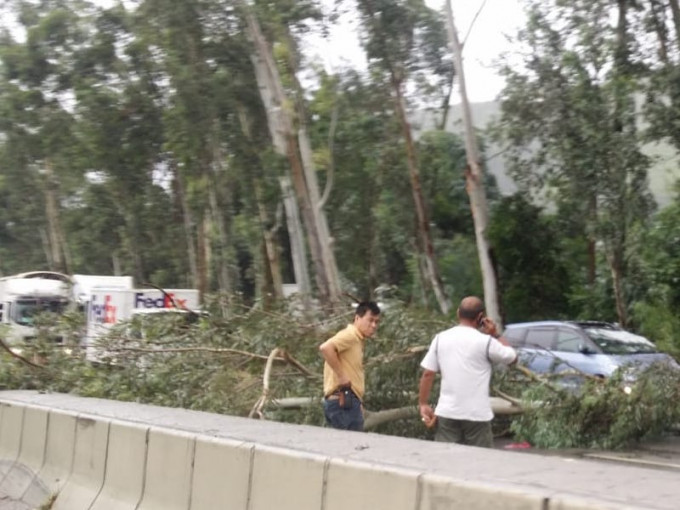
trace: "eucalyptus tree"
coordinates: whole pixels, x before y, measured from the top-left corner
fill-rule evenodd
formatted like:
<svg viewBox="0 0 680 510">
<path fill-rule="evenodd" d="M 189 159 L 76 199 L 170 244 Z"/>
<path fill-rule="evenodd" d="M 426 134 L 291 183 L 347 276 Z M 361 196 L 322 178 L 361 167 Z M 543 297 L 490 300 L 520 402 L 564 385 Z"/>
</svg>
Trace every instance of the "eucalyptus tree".
<svg viewBox="0 0 680 510">
<path fill-rule="evenodd" d="M 1 125 L 4 162 L 8 165 L 3 168 L 5 191 L 9 196 L 23 192 L 23 198 L 11 199 L 13 211 L 21 209 L 27 220 L 17 217 L 17 224 L 29 222 L 36 233 L 26 236 L 34 246 L 42 246 L 45 255 L 42 261 L 34 259 L 34 263 L 67 273 L 70 268 L 70 255 L 61 217 L 64 203 L 76 188 L 83 171 L 79 143 L 74 134 L 75 121 L 73 116 L 72 89 L 75 62 L 74 57 L 87 34 L 88 14 L 93 11 L 87 2 L 60 0 L 42 0 L 38 2 L 19 1 L 13 2 L 18 26 L 4 32 L 1 49 L 2 67 L 2 90 L 0 99 L 4 112 Z M 31 195 L 36 202 L 27 207 L 18 203 Z M 40 204 L 42 212 L 35 208 Z"/>
<path fill-rule="evenodd" d="M 420 0 L 357 0 L 356 4 L 360 14 L 363 33 L 362 40 L 371 68 L 391 89 L 395 115 L 399 121 L 403 136 L 408 170 L 417 223 L 416 234 L 418 240 L 416 244 L 424 260 L 428 284 L 434 293 L 442 313 L 448 313 L 452 307 L 444 288 L 435 252 L 430 225 L 428 206 L 422 192 L 420 172 L 417 154 L 408 114 L 406 90 L 409 86 L 422 85 L 421 91 L 444 90 L 452 78 L 452 66 L 446 50 L 446 32 L 441 18 Z M 427 93 L 419 97 L 420 107 L 426 105 Z M 441 105 L 442 97 L 438 97 L 437 105 Z"/>
<path fill-rule="evenodd" d="M 286 90 L 273 50 L 276 41 L 269 40 L 263 29 L 256 9 L 247 0 L 238 0 L 238 4 L 245 19 L 247 32 L 252 44 L 252 61 L 266 114 L 272 143 L 277 153 L 288 158 L 290 178 L 300 209 L 307 237 L 307 242 L 314 267 L 314 274 L 321 300 L 326 303 L 333 302 L 338 298 L 340 289 L 336 264 L 326 218 L 319 197 L 318 186 L 312 165 L 311 147 L 304 124 L 304 112 L 300 105 L 294 107 L 296 97 Z M 287 3 L 280 5 L 291 14 L 306 10 L 293 3 Z M 297 255 L 302 257 L 300 242 L 293 240 L 293 246 L 298 246 Z M 284 178 L 282 185 L 285 191 L 288 180 Z M 294 215 L 288 214 L 288 220 L 294 219 Z M 301 233 L 299 228 L 294 230 L 297 235 Z M 305 261 L 298 260 L 298 267 Z M 311 1 L 303 4 L 312 6 Z M 284 33 L 288 34 L 287 28 Z"/>
<path fill-rule="evenodd" d="M 319 85 L 312 92 L 308 107 L 309 115 L 314 119 L 309 126 L 312 143 L 316 147 L 314 158 L 317 166 L 324 176 L 324 192 L 340 270 L 344 278 L 346 289 L 358 297 L 375 297 L 375 289 L 380 286 L 395 286 L 406 300 L 411 298 L 410 289 L 420 289 L 417 272 L 411 273 L 410 267 L 415 249 L 410 233 L 413 227 L 410 188 L 403 176 L 404 168 L 400 126 L 392 113 L 389 89 L 352 70 L 344 70 L 331 75 L 321 70 L 318 75 Z"/>
<path fill-rule="evenodd" d="M 556 203 L 560 214 L 567 216 L 579 227 L 580 235 L 588 240 L 589 261 L 586 280 L 592 286 L 596 276 L 596 247 L 600 246 L 612 284 L 619 321 L 626 324 L 628 303 L 625 293 L 628 262 L 636 224 L 646 221 L 653 206 L 647 184 L 649 161 L 640 150 L 641 138 L 636 121 L 637 112 L 634 97 L 638 85 L 640 57 L 631 41 L 630 19 L 634 16 L 627 0 L 615 2 L 604 0 L 596 2 L 530 2 L 527 25 L 517 38 L 525 50 L 520 66 L 516 61 L 503 67 L 507 83 L 502 95 L 500 130 L 509 149 L 510 170 L 522 187 Z"/>
<path fill-rule="evenodd" d="M 160 230 L 149 220 L 159 214 L 174 218 L 175 214 L 163 194 L 159 193 L 162 184 L 163 168 L 159 166 L 162 140 L 162 104 L 158 85 L 159 73 L 151 51 L 134 35 L 134 16 L 120 5 L 99 12 L 91 38 L 78 54 L 78 72 L 74 81 L 74 88 L 80 137 L 88 148 L 88 181 L 95 186 L 103 186 L 112 197 L 119 226 L 104 237 L 97 239 L 100 243 L 111 246 L 112 264 L 115 270 L 134 275 L 138 282 L 145 282 L 160 265 L 174 266 L 183 273 L 187 273 L 181 262 L 177 262 L 175 244 L 159 243 L 158 238 L 175 237 L 171 222 L 165 222 Z M 97 204 L 91 202 L 83 206 L 97 208 Z M 102 210 L 108 211 L 106 202 Z M 84 197 L 98 196 L 90 193 Z"/>
<path fill-rule="evenodd" d="M 470 104 L 468 99 L 463 61 L 463 48 L 460 42 L 454 18 L 451 0 L 446 0 L 446 7 L 448 34 L 458 81 L 465 136 L 465 142 L 467 161 L 465 172 L 466 186 L 475 227 L 475 233 L 480 267 L 483 278 L 484 298 L 487 313 L 498 325 L 502 327 L 497 281 L 486 231 L 489 219 L 489 215 L 486 192 L 484 185 L 484 175 L 474 127 Z"/>
</svg>

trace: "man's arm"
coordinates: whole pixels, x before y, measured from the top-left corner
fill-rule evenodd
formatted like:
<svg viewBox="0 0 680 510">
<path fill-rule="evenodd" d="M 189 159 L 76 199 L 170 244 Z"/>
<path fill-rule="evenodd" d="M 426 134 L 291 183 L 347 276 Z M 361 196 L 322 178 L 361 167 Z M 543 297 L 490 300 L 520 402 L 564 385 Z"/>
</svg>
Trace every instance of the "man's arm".
<svg viewBox="0 0 680 510">
<path fill-rule="evenodd" d="M 487 317 L 484 317 L 481 330 L 482 332 L 491 336 L 504 346 L 512 348 L 511 344 L 498 332 L 498 328 L 494 321 Z M 513 361 L 507 364 L 510 365 L 515 364 L 518 360 L 518 356 L 515 350 L 515 357 Z"/>
<path fill-rule="evenodd" d="M 435 418 L 434 411 L 428 403 L 436 372 L 425 369 L 421 377 L 419 385 L 419 411 L 423 421 L 428 428 L 434 425 Z"/>
<path fill-rule="evenodd" d="M 327 340 L 319 346 L 319 350 L 324 359 L 335 373 L 339 382 L 339 386 L 346 386 L 350 384 L 350 380 L 344 372 L 342 368 L 336 347 L 331 340 Z"/>
</svg>

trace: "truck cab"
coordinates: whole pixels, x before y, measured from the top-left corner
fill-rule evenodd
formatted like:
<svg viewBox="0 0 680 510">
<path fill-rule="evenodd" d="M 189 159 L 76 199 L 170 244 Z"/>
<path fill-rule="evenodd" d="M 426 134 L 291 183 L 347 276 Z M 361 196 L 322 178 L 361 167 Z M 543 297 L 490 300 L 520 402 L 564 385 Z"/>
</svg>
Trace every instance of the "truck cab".
<svg viewBox="0 0 680 510">
<path fill-rule="evenodd" d="M 8 345 L 31 341 L 36 336 L 34 323 L 36 316 L 42 313 L 49 312 L 60 314 L 64 312 L 71 302 L 71 280 L 69 276 L 58 272 L 42 271 L 34 271 L 0 278 L 0 324 L 7 325 L 7 333 L 3 336 Z"/>
</svg>

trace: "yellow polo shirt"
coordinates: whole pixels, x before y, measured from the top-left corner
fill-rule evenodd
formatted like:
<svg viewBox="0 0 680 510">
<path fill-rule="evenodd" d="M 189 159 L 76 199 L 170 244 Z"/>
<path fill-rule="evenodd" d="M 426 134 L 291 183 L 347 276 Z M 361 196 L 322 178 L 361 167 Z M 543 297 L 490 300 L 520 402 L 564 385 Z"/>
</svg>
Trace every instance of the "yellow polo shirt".
<svg viewBox="0 0 680 510">
<path fill-rule="evenodd" d="M 365 389 L 363 359 L 364 337 L 354 325 L 352 323 L 328 340 L 333 344 L 337 351 L 341 366 L 344 372 L 350 380 L 352 389 L 359 398 L 363 399 Z M 325 361 L 324 366 L 324 382 L 323 387 L 325 396 L 328 396 L 338 388 L 339 382 L 337 376 L 330 366 Z"/>
</svg>

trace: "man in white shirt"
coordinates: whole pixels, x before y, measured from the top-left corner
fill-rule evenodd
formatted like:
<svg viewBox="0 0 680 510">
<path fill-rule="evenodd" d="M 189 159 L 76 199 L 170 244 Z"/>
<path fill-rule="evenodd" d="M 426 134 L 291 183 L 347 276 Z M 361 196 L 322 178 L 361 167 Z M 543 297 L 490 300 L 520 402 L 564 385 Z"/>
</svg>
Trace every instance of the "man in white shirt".
<svg viewBox="0 0 680 510">
<path fill-rule="evenodd" d="M 493 447 L 491 424 L 493 416 L 489 396 L 489 388 L 493 363 L 511 364 L 516 362 L 517 354 L 498 333 L 496 324 L 484 314 L 484 305 L 480 298 L 472 296 L 463 299 L 457 311 L 459 325 L 436 334 L 421 365 L 424 370 L 419 385 L 419 406 L 421 417 L 426 426 L 437 426 L 435 441 L 452 442 L 476 446 Z M 441 375 L 441 389 L 435 413 L 428 402 L 435 376 L 438 371 Z"/>
</svg>

